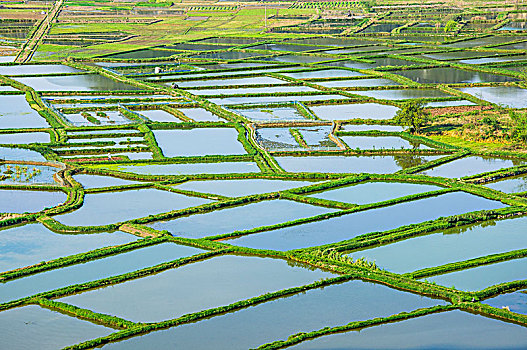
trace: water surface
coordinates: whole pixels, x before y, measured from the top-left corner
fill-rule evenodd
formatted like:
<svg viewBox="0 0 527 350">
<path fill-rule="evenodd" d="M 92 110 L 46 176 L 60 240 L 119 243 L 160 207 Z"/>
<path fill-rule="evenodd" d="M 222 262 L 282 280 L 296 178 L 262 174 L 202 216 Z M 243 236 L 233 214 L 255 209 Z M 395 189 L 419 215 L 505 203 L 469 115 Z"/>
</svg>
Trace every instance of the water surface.
<svg viewBox="0 0 527 350">
<path fill-rule="evenodd" d="M 182 121 L 170 113 L 163 110 L 143 110 L 145 111 L 140 111 L 139 113 L 152 121 L 157 122 L 180 122 Z"/>
<path fill-rule="evenodd" d="M 111 233 L 106 232 L 95 234 L 62 235 L 51 231 L 40 224 L 29 224 L 0 230 L 0 248 L 2 252 L 0 256 L 0 271 L 4 271 L 31 265 L 42 261 L 46 261 L 62 257 L 92 250 L 103 247 L 124 244 L 134 241 L 137 237 L 118 231 Z"/>
<path fill-rule="evenodd" d="M 27 133 L 18 133 L 4 134 L 0 134 L 0 144 L 20 144 L 41 143 L 50 143 L 50 134 L 46 132 L 29 132 Z"/>
<path fill-rule="evenodd" d="M 493 285 L 508 282 L 527 279 L 527 258 L 522 258 L 478 267 L 460 271 L 453 272 L 426 279 L 448 287 L 454 287 L 461 290 L 477 291 Z"/>
<path fill-rule="evenodd" d="M 356 104 L 330 105 L 313 106 L 309 108 L 321 119 L 328 120 L 368 119 L 373 119 L 377 120 L 390 119 L 394 117 L 398 109 L 398 108 L 394 106 L 371 103 L 358 103 Z"/>
<path fill-rule="evenodd" d="M 224 120 L 211 112 L 208 111 L 202 108 L 180 108 L 179 111 L 181 111 L 184 115 L 197 122 L 216 121 L 222 121 Z"/>
<path fill-rule="evenodd" d="M 448 216 L 479 210 L 495 209 L 505 207 L 502 203 L 489 200 L 462 192 L 455 192 L 409 202 L 405 202 L 386 207 L 359 212 L 325 220 L 255 234 L 228 241 L 232 244 L 260 249 L 288 250 L 321 245 L 353 238 L 365 233 L 389 230 L 405 225 L 422 222 Z"/>
<path fill-rule="evenodd" d="M 527 228 L 527 218 L 519 218 L 501 221 L 493 221 L 440 231 L 430 234 L 379 247 L 352 253 L 355 258 L 364 257 L 370 261 L 375 261 L 381 267 L 396 273 L 405 273 L 424 268 L 438 266 L 453 262 L 466 260 L 487 255 L 501 253 L 517 249 L 527 249 L 527 244 L 524 233 Z M 411 259 L 401 259 L 401 256 L 411 256 Z"/>
<path fill-rule="evenodd" d="M 237 130 L 229 128 L 199 128 L 188 130 L 153 130 L 155 138 L 165 157 L 190 156 L 217 155 L 242 154 L 247 154 L 241 143 L 237 140 L 238 134 Z"/>
<path fill-rule="evenodd" d="M 318 350 L 323 349 L 373 349 L 377 350 L 386 349 L 445 349 L 456 350 L 460 349 L 495 350 L 518 350 L 527 347 L 527 336 L 524 327 L 496 320 L 482 316 L 471 314 L 456 310 L 445 313 L 434 314 L 394 323 L 390 323 L 360 330 L 331 335 L 304 342 L 292 347 L 292 349 Z"/>
<path fill-rule="evenodd" d="M 54 218 L 66 225 L 77 226 L 92 226 L 105 225 L 142 217 L 150 215 L 204 204 L 211 201 L 202 198 L 190 197 L 185 196 L 175 193 L 148 188 L 148 189 L 131 190 L 118 192 L 87 194 L 82 207 L 73 212 L 57 216 Z"/>
<path fill-rule="evenodd" d="M 201 253 L 203 251 L 199 249 L 168 243 L 164 243 L 158 245 L 147 247 L 84 263 L 45 272 L 15 280 L 9 281 L 2 285 L 2 293 L 0 297 L 0 302 L 5 302 L 18 299 L 39 293 L 65 287 L 71 285 L 93 281 L 130 272 L 162 263 Z"/>
<path fill-rule="evenodd" d="M 246 179 L 236 180 L 219 180 L 189 181 L 174 187 L 184 190 L 211 193 L 225 196 L 234 197 L 243 196 L 260 193 L 264 193 L 287 190 L 293 188 L 311 185 L 315 184 L 317 182 L 303 181 L 273 180 L 261 179 Z"/>
<path fill-rule="evenodd" d="M 33 191 L 15 190 L 0 190 L 0 212 L 7 213 L 25 213 L 38 212 L 46 208 L 50 208 L 56 206 L 65 202 L 67 198 L 66 194 L 62 192 Z"/>
<path fill-rule="evenodd" d="M 523 108 L 527 107 L 527 90 L 513 86 L 498 86 L 496 87 L 471 87 L 458 89 L 462 92 L 470 94 L 476 97 L 496 104 L 503 105 L 513 108 Z"/>
<path fill-rule="evenodd" d="M 359 204 L 359 205 L 378 202 L 400 197 L 431 191 L 439 190 L 442 188 L 433 185 L 390 182 L 367 182 L 334 189 L 310 195 L 310 197 Z"/>
<path fill-rule="evenodd" d="M 139 90 L 139 88 L 131 85 L 115 81 L 100 75 L 92 74 L 86 75 L 53 76 L 39 77 L 16 78 L 14 79 L 38 91 L 89 91 L 112 90 Z"/>
<path fill-rule="evenodd" d="M 134 321 L 153 322 L 176 318 L 182 315 L 228 304 L 260 295 L 265 293 L 310 283 L 323 278 L 334 277 L 331 273 L 325 272 L 318 269 L 308 269 L 298 266 L 293 266 L 282 260 L 266 258 L 231 256 L 222 256 L 203 261 L 197 262 L 150 276 L 60 299 L 61 301 L 99 312 L 115 315 Z"/>
<path fill-rule="evenodd" d="M 527 174 L 522 176 L 515 177 L 513 178 L 509 178 L 501 181 L 485 184 L 485 186 L 493 189 L 501 191 L 507 193 L 511 193 L 522 192 L 527 191 Z"/>
<path fill-rule="evenodd" d="M 423 164 L 442 157 L 443 156 L 428 156 L 408 155 L 386 156 L 311 156 L 301 157 L 285 156 L 275 157 L 280 166 L 285 170 L 289 172 L 319 172 L 342 173 L 392 173 L 399 170 Z"/>
<path fill-rule="evenodd" d="M 67 316 L 58 312 L 45 309 L 35 305 L 31 305 L 0 312 L 0 327 L 2 330 L 2 347 L 9 349 L 33 349 L 52 350 L 64 347 L 95 338 L 105 336 L 110 334 L 115 331 L 109 328 L 72 317 Z"/>
<path fill-rule="evenodd" d="M 365 74 L 349 70 L 341 69 L 324 69 L 326 70 L 306 71 L 302 72 L 282 73 L 280 74 L 287 76 L 298 79 L 319 78 L 343 77 L 349 77 L 364 76 Z"/>
<path fill-rule="evenodd" d="M 27 102 L 24 95 L 0 95 L 0 106 L 3 106 L 0 110 L 0 129 L 31 128 L 48 128 L 49 126 L 45 119 L 39 115 L 36 111 L 31 108 Z"/>
<path fill-rule="evenodd" d="M 505 306 L 509 307 L 509 310 L 513 312 L 523 314 L 527 314 L 527 294 L 525 290 L 520 290 L 512 293 L 504 294 L 498 296 L 484 301 L 484 303 L 497 308 L 501 308 Z"/>
<path fill-rule="evenodd" d="M 479 174 L 481 173 L 498 170 L 504 168 L 520 165 L 526 162 L 522 160 L 516 160 L 475 156 L 471 156 L 455 160 L 424 171 L 420 173 L 429 176 L 435 176 L 451 178 L 455 178 Z"/>
<path fill-rule="evenodd" d="M 516 81 L 519 79 L 511 77 L 474 71 L 464 70 L 452 68 L 428 68 L 424 69 L 416 69 L 400 71 L 393 73 L 403 76 L 419 83 L 430 84 L 470 83 L 489 82 L 507 82 Z"/>
<path fill-rule="evenodd" d="M 115 186 L 128 185 L 137 183 L 136 181 L 132 181 L 108 176 L 93 175 L 83 174 L 73 175 L 73 178 L 82 185 L 85 189 L 106 187 Z"/>
<path fill-rule="evenodd" d="M 330 212 L 335 210 L 287 200 L 271 200 L 240 206 L 217 210 L 207 213 L 188 216 L 169 221 L 156 222 L 148 225 L 157 230 L 167 230 L 175 236 L 181 236 L 191 238 L 199 238 L 249 229 L 257 227 L 271 225 Z"/>
<path fill-rule="evenodd" d="M 122 342 L 109 345 L 109 348 L 139 349 L 154 345 L 161 349 L 169 349 L 174 346 L 191 349 L 249 349 L 276 340 L 285 339 L 292 334 L 314 330 L 329 326 L 336 326 L 354 321 L 386 316 L 404 311 L 410 311 L 417 308 L 433 306 L 444 302 L 397 291 L 380 285 L 358 281 L 352 281 L 340 284 L 328 286 L 272 301 L 232 313 L 211 318 L 193 324 L 189 324 L 149 334 L 145 336 L 132 338 Z M 200 336 L 207 333 L 206 337 Z"/>
<path fill-rule="evenodd" d="M 129 166 L 118 166 L 116 170 L 117 170 L 139 174 L 164 175 L 196 174 L 212 174 L 235 173 L 247 173 L 260 172 L 260 170 L 256 163 L 248 162 L 223 162 L 219 163 L 195 163 L 181 164 L 151 165 Z"/>
<path fill-rule="evenodd" d="M 379 99 L 394 100 L 414 99 L 419 98 L 426 98 L 449 97 L 453 96 L 439 90 L 431 89 L 404 89 L 402 90 L 381 90 L 359 91 L 354 91 L 351 93 L 358 95 L 371 97 Z"/>
</svg>

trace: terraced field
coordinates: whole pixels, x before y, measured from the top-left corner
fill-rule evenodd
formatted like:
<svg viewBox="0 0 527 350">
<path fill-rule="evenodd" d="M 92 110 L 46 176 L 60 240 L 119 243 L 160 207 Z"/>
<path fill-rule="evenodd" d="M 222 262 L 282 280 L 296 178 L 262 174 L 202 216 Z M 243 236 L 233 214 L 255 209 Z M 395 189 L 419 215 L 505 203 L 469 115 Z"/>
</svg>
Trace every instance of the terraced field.
<svg viewBox="0 0 527 350">
<path fill-rule="evenodd" d="M 360 1 L 287 2 L 262 4 L 220 2 L 180 3 L 66 1 L 54 4 L 10 4 L 1 23 L 0 90 L 0 333 L 3 349 L 177 348 L 194 349 L 521 349 L 527 347 L 527 236 L 527 98 L 527 36 L 524 32 L 527 8 L 520 4 L 473 2 L 460 8 L 450 3 L 407 3 Z M 410 106 L 418 105 L 426 119 L 415 128 L 400 118 Z M 32 60 L 23 64 L 14 63 L 15 56 Z"/>
</svg>

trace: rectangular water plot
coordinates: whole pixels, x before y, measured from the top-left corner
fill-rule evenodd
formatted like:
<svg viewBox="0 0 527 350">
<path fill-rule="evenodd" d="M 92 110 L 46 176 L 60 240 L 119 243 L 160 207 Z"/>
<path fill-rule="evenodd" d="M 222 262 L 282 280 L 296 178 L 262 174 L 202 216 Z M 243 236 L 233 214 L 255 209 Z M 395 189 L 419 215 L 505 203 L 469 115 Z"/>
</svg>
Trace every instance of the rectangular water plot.
<svg viewBox="0 0 527 350">
<path fill-rule="evenodd" d="M 95 74 L 90 74 L 86 75 L 53 76 L 39 77 L 14 78 L 19 82 L 32 88 L 38 91 L 88 91 L 121 90 L 139 90 L 140 88 L 127 84 L 115 81 L 103 76 Z"/>
<path fill-rule="evenodd" d="M 484 223 L 443 230 L 383 246 L 351 253 L 354 258 L 364 257 L 369 261 L 375 261 L 380 267 L 396 273 L 406 273 L 422 269 L 475 258 L 492 254 L 496 254 L 514 250 L 527 248 L 524 232 L 527 228 L 527 217 L 500 221 L 492 221 Z M 406 256 L 412 259 L 400 259 Z"/>
<path fill-rule="evenodd" d="M 340 80 L 324 82 L 316 82 L 316 84 L 326 87 L 330 88 L 347 87 L 368 87 L 387 86 L 391 86 L 400 85 L 400 84 L 391 80 L 387 79 L 353 79 L 351 80 Z"/>
<path fill-rule="evenodd" d="M 354 54 L 359 53 L 361 54 L 367 52 L 379 51 L 385 49 L 385 46 L 384 46 L 370 45 L 372 46 L 367 46 L 355 47 L 347 49 L 336 49 L 325 51 L 324 52 L 324 53 L 329 54 L 339 55 Z"/>
<path fill-rule="evenodd" d="M 182 315 L 228 304 L 270 292 L 310 283 L 322 278 L 333 277 L 331 273 L 316 269 L 312 270 L 297 266 L 291 266 L 287 261 L 265 258 L 230 256 L 223 256 L 183 266 L 154 275 L 116 285 L 62 298 L 61 301 L 103 313 L 115 315 L 134 321 L 153 322 L 176 318 Z"/>
<path fill-rule="evenodd" d="M 31 108 L 25 98 L 25 95 L 0 95 L 0 106 L 3 106 L 0 110 L 0 129 L 31 128 L 48 128 L 49 126 L 45 119 L 39 115 L 36 111 Z"/>
<path fill-rule="evenodd" d="M 249 47 L 249 49 L 254 50 L 261 50 L 280 51 L 299 52 L 317 50 L 323 49 L 323 47 L 315 46 L 302 45 L 280 44 L 270 43 L 268 44 L 261 44 L 254 46 Z"/>
<path fill-rule="evenodd" d="M 401 26 L 400 24 L 392 23 L 384 23 L 382 24 L 376 24 L 368 26 L 367 28 L 361 31 L 361 33 L 373 33 L 386 32 L 390 32 L 395 29 Z"/>
<path fill-rule="evenodd" d="M 215 180 L 193 181 L 186 182 L 182 184 L 176 185 L 176 188 L 189 191 L 212 193 L 229 197 L 235 197 L 286 190 L 294 188 L 312 185 L 317 182 L 303 181 L 273 180 L 263 179 L 243 179 L 241 180 L 236 179 L 232 180 Z"/>
<path fill-rule="evenodd" d="M 261 128 L 256 131 L 255 136 L 256 141 L 263 147 L 268 150 L 277 151 L 292 150 L 297 149 L 301 149 L 302 147 L 295 138 L 291 132 L 290 128 Z"/>
<path fill-rule="evenodd" d="M 174 339 L 177 339 L 177 345 L 189 349 L 206 349 L 212 347 L 216 349 L 252 349 L 275 340 L 286 339 L 293 334 L 315 330 L 328 326 L 338 326 L 349 322 L 369 319 L 377 317 L 384 317 L 406 311 L 442 304 L 445 302 L 394 290 L 384 286 L 360 281 L 351 281 L 345 283 L 332 285 L 279 299 L 232 313 L 221 315 L 195 323 L 183 325 L 110 345 L 111 349 L 117 348 L 142 347 L 154 344 L 161 349 L 167 349 L 174 345 Z M 198 336 L 207 333 L 206 337 Z"/>
<path fill-rule="evenodd" d="M 110 56 L 111 58 L 128 59 L 143 59 L 160 58 L 173 56 L 177 54 L 177 51 L 166 50 L 146 49 L 142 49 L 144 50 L 139 50 L 127 52 L 116 54 Z"/>
<path fill-rule="evenodd" d="M 285 156 L 275 157 L 280 166 L 285 170 L 289 172 L 318 172 L 341 173 L 392 173 L 396 171 L 427 163 L 426 162 L 441 158 L 441 156 L 396 155 L 392 156 L 319 156 L 315 157 L 311 156 L 301 157 Z"/>
<path fill-rule="evenodd" d="M 163 110 L 144 110 L 139 112 L 142 115 L 154 122 L 180 122 L 182 121 L 175 116 L 170 113 Z"/>
<path fill-rule="evenodd" d="M 264 107 L 266 108 L 242 109 L 234 110 L 238 113 L 252 121 L 265 122 L 288 121 L 308 121 L 303 115 L 299 113 L 298 109 L 294 107 Z"/>
<path fill-rule="evenodd" d="M 527 258 L 523 258 L 487 265 L 481 266 L 460 271 L 453 272 L 433 277 L 426 278 L 428 281 L 449 287 L 455 287 L 456 289 L 474 291 L 481 290 L 496 284 L 527 279 Z"/>
<path fill-rule="evenodd" d="M 13 190 L 0 190 L 0 213 L 26 213 L 38 212 L 42 210 L 56 206 L 65 202 L 67 198 L 66 194 L 61 192 L 35 191 Z"/>
<path fill-rule="evenodd" d="M 527 315 L 527 292 L 524 290 L 520 290 L 511 293 L 499 295 L 488 300 L 484 301 L 484 303 L 497 308 L 506 308 L 512 312 Z"/>
<path fill-rule="evenodd" d="M 222 70 L 213 72 L 208 72 L 204 73 L 194 72 L 187 74 L 159 75 L 160 76 L 148 77 L 144 78 L 145 80 L 155 82 L 160 82 L 176 80 L 183 80 L 187 78 L 194 78 L 201 77 L 205 79 L 208 79 L 212 77 L 224 77 L 232 79 L 235 78 L 239 78 L 240 75 L 267 73 L 273 72 L 277 72 L 282 70 L 285 68 L 265 68 L 263 69 L 240 70 L 234 71 L 226 71 Z M 179 82 L 175 83 L 179 86 Z"/>
<path fill-rule="evenodd" d="M 263 55 L 262 53 L 254 52 L 230 51 L 226 51 L 224 52 L 202 53 L 196 55 L 190 56 L 191 58 L 206 59 L 232 60 L 234 60 L 257 57 Z"/>
<path fill-rule="evenodd" d="M 360 119 L 365 119 L 384 120 L 393 118 L 398 110 L 395 106 L 372 103 L 359 103 L 355 104 L 313 106 L 309 108 L 321 119 L 326 120 L 337 120 Z"/>
<path fill-rule="evenodd" d="M 507 82 L 516 81 L 519 79 L 511 77 L 474 71 L 463 70 L 451 68 L 427 68 L 425 69 L 416 69 L 400 71 L 393 73 L 403 76 L 419 83 L 429 84 L 458 83 L 468 83 L 491 82 Z"/>
<path fill-rule="evenodd" d="M 324 65 L 340 67 L 356 69 L 373 69 L 378 67 L 389 66 L 406 66 L 420 64 L 420 63 L 412 61 L 388 57 L 381 57 L 377 58 L 371 58 L 363 59 L 361 62 L 357 61 L 348 60 L 332 62 L 328 63 L 324 63 Z"/>
<path fill-rule="evenodd" d="M 0 134 L 0 144 L 19 144 L 42 143 L 50 143 L 50 134 L 46 132 L 32 132 L 22 133 L 16 132 L 18 133 Z"/>
<path fill-rule="evenodd" d="M 49 64 L 39 65 L 25 64 L 23 65 L 18 65 L 0 66 L 0 74 L 3 75 L 15 76 L 20 75 L 30 75 L 51 74 L 74 73 L 79 73 L 84 71 L 61 64 Z"/>
<path fill-rule="evenodd" d="M 433 89 L 404 89 L 402 90 L 381 90 L 359 91 L 353 91 L 353 94 L 370 97 L 378 99 L 395 100 L 415 99 L 422 98 L 431 98 L 448 97 L 452 97 L 452 95 L 443 92 L 439 90 Z"/>
<path fill-rule="evenodd" d="M 139 183 L 136 181 L 132 181 L 114 177 L 106 176 L 95 175 L 81 174 L 73 175 L 73 179 L 78 182 L 86 189 L 96 188 L 100 188 L 114 186 L 118 186 L 134 184 Z"/>
<path fill-rule="evenodd" d="M 496 182 L 485 184 L 485 186 L 493 189 L 507 193 L 512 193 L 523 192 L 527 191 L 527 175 L 517 176 L 519 177 L 510 178 Z"/>
<path fill-rule="evenodd" d="M 19 160 L 34 161 L 45 162 L 46 160 L 41 154 L 35 151 L 19 148 L 0 147 L 0 160 Z"/>
<path fill-rule="evenodd" d="M 281 62 L 290 63 L 314 63 L 324 61 L 326 61 L 330 59 L 329 57 L 313 56 L 301 55 L 295 55 L 289 54 L 291 55 L 282 55 L 264 59 L 262 60 L 269 61 Z"/>
<path fill-rule="evenodd" d="M 342 333 L 338 333 L 303 342 L 290 348 L 297 350 L 342 349 L 366 349 L 379 350 L 388 348 L 393 349 L 470 349 L 488 350 L 519 349 L 527 347 L 527 336 L 522 326 L 497 320 L 456 310 L 451 312 L 433 314 L 394 323 L 388 323 L 368 328 Z"/>
<path fill-rule="evenodd" d="M 347 240 L 369 232 L 376 232 L 394 229 L 401 226 L 423 222 L 436 219 L 442 217 L 460 214 L 473 211 L 495 209 L 505 207 L 502 203 L 486 199 L 462 192 L 455 192 L 413 201 L 401 203 L 385 207 L 358 212 L 330 219 L 253 234 L 229 241 L 229 243 L 259 249 L 289 250 L 315 246 Z"/>
<path fill-rule="evenodd" d="M 250 229 L 257 227 L 271 225 L 330 212 L 336 210 L 285 200 L 273 200 L 223 209 L 203 214 L 197 214 L 165 222 L 158 222 L 148 225 L 155 229 L 160 230 L 167 230 L 175 236 L 181 236 L 191 238 L 200 238 L 208 236 L 212 236 Z"/>
<path fill-rule="evenodd" d="M 201 80 L 183 81 L 177 82 L 178 87 L 187 88 L 206 86 L 224 86 L 247 85 L 252 85 L 267 84 L 271 85 L 280 84 L 287 84 L 288 82 L 279 79 L 263 76 L 258 77 L 241 78 L 229 79 L 219 79 Z"/>
<path fill-rule="evenodd" d="M 510 56 L 494 57 L 480 58 L 476 59 L 460 60 L 459 63 L 470 64 L 481 64 L 498 63 L 512 61 L 519 60 L 523 60 L 527 59 L 526 55 L 522 55 L 520 56 Z"/>
<path fill-rule="evenodd" d="M 237 130 L 229 128 L 204 128 L 202 129 L 180 130 L 154 130 L 153 132 L 158 144 L 166 157 L 189 156 L 216 155 L 245 154 L 246 152 L 241 143 L 237 140 L 238 134 Z"/>
<path fill-rule="evenodd" d="M 52 176 L 60 170 L 54 167 L 35 165 L 12 164 L 0 164 L 0 184 L 4 183 L 7 184 L 56 184 Z"/>
<path fill-rule="evenodd" d="M 321 149 L 326 150 L 333 149 L 337 149 L 338 147 L 334 141 L 329 138 L 329 136 L 332 132 L 332 126 L 315 126 L 311 127 L 299 127 L 295 129 L 299 132 L 307 146 L 311 149 Z"/>
<path fill-rule="evenodd" d="M 339 131 L 350 132 L 373 131 L 397 132 L 400 132 L 404 130 L 404 128 L 400 126 L 392 125 L 387 125 L 367 124 L 345 124 L 340 127 Z"/>
<path fill-rule="evenodd" d="M 511 86 L 498 86 L 496 87 L 471 87 L 458 89 L 462 92 L 470 94 L 478 98 L 497 104 L 507 106 L 511 108 L 527 108 L 527 91 L 519 87 Z"/>
<path fill-rule="evenodd" d="M 440 190 L 442 188 L 433 185 L 406 183 L 388 182 L 367 182 L 334 189 L 315 194 L 308 196 L 323 199 L 344 202 L 358 204 L 360 205 L 384 201 L 400 197 L 432 191 Z"/>
<path fill-rule="evenodd" d="M 113 111 L 107 110 L 102 112 L 84 111 L 80 113 L 61 113 L 64 119 L 70 123 L 75 126 L 88 126 L 111 125 L 118 125 L 129 124 L 133 122 L 126 117 L 119 111 Z"/>
<path fill-rule="evenodd" d="M 2 330 L 2 346 L 6 348 L 15 349 L 33 349 L 52 350 L 72 345 L 95 338 L 106 336 L 114 332 L 114 329 L 109 328 L 72 317 L 34 305 L 30 305 L 22 307 L 0 312 L 0 326 Z"/>
<path fill-rule="evenodd" d="M 287 96 L 270 96 L 248 97 L 236 97 L 218 98 L 214 98 L 208 99 L 210 102 L 221 105 L 249 104 L 286 103 L 295 103 L 295 101 L 318 101 L 337 100 L 348 99 L 348 97 L 336 94 L 332 94 L 328 95 L 309 95 Z"/>
<path fill-rule="evenodd" d="M 199 249 L 168 243 L 164 243 L 158 245 L 150 246 L 104 258 L 49 271 L 40 273 L 22 278 L 9 281 L 2 285 L 2 294 L 0 297 L 0 302 L 7 302 L 40 293 L 66 287 L 72 285 L 94 281 L 112 276 L 116 276 L 152 266 L 197 254 L 204 252 Z"/>
<path fill-rule="evenodd" d="M 365 74 L 349 70 L 341 69 L 323 69 L 325 70 L 306 71 L 302 72 L 282 73 L 280 74 L 287 76 L 297 79 L 323 78 L 342 77 L 349 77 L 364 76 Z"/>
<path fill-rule="evenodd" d="M 52 232 L 40 224 L 26 224 L 28 225 L 14 227 L 0 230 L 0 234 L 3 244 L 3 252 L 0 258 L 0 271 L 5 271 L 35 264 L 40 262 L 89 251 L 107 246 L 125 244 L 134 241 L 137 237 L 118 231 L 111 233 L 106 232 L 95 234 L 62 235 Z"/>
<path fill-rule="evenodd" d="M 115 166 L 115 170 L 139 174 L 152 175 L 170 175 L 193 174 L 214 174 L 237 173 L 259 173 L 260 170 L 256 163 L 250 162 L 223 162 L 219 163 L 199 163 L 177 164 L 155 165 Z"/>
<path fill-rule="evenodd" d="M 526 36 L 487 36 L 489 37 L 477 38 L 470 40 L 461 41 L 444 45 L 445 47 L 462 48 L 469 48 L 485 46 L 490 45 L 495 45 L 502 44 L 504 45 L 509 42 L 526 39 Z M 504 46 L 500 46 L 499 49 L 511 49 Z"/>
<path fill-rule="evenodd" d="M 247 88 L 227 89 L 217 89 L 195 90 L 186 90 L 189 92 L 196 95 L 225 95 L 248 94 L 263 94 L 286 93 L 307 92 L 318 91 L 310 87 L 302 86 L 274 86 L 270 87 Z"/>
<path fill-rule="evenodd" d="M 197 122 L 218 121 L 223 121 L 225 120 L 205 109 L 201 108 L 180 108 L 179 111 L 181 111 L 184 115 Z"/>
<path fill-rule="evenodd" d="M 174 210 L 201 205 L 210 202 L 209 200 L 193 197 L 189 197 L 175 193 L 153 189 L 142 189 L 138 190 L 131 190 L 119 192 L 86 194 L 83 206 L 75 211 L 55 217 L 57 220 L 66 225 L 75 226 L 91 226 L 106 225 L 118 222 Z"/>
<path fill-rule="evenodd" d="M 449 52 L 431 53 L 423 54 L 422 57 L 437 60 L 457 60 L 475 58 L 483 56 L 489 56 L 493 54 L 499 55 L 497 53 L 482 51 L 455 51 L 453 52 Z"/>
<path fill-rule="evenodd" d="M 487 172 L 494 171 L 504 168 L 526 164 L 524 160 L 516 159 L 508 159 L 474 156 L 469 156 L 446 163 L 422 172 L 420 174 L 431 176 L 436 176 L 450 178 L 456 178 L 474 175 Z"/>
</svg>

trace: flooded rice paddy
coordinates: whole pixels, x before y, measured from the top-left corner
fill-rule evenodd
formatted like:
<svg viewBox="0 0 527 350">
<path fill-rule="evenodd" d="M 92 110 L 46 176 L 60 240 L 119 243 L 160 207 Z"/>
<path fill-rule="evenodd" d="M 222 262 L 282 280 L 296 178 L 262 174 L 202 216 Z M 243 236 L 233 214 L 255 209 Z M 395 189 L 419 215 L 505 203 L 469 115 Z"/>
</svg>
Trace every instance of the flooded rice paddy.
<svg viewBox="0 0 527 350">
<path fill-rule="evenodd" d="M 451 7 L 442 10 L 462 17 L 455 33 L 445 33 L 445 22 L 435 28 L 437 10 L 425 9 L 418 23 L 407 22 L 416 13 L 389 3 L 382 19 L 370 21 L 369 8 L 357 19 L 305 20 L 292 14 L 306 4 L 298 2 L 290 6 L 290 26 L 270 26 L 264 38 L 229 33 L 229 37 L 208 34 L 200 24 L 219 11 L 235 16 L 241 10 L 234 5 L 188 17 L 192 39 L 146 44 L 120 51 L 108 42 L 98 49 L 89 42 L 71 47 L 82 52 L 83 60 L 53 60 L 62 53 L 39 51 L 28 64 L 9 63 L 13 53 L 6 51 L 0 62 L 0 336 L 5 349 L 53 349 L 71 346 L 133 349 L 160 348 L 217 349 L 278 348 L 317 349 L 444 349 L 520 349 L 526 347 L 526 203 L 525 158 L 521 136 L 498 138 L 512 130 L 515 113 L 525 113 L 525 42 L 523 18 L 502 22 L 492 9 L 484 23 Z M 430 122 L 417 132 L 399 118 L 408 102 L 419 102 L 431 113 Z M 486 133 L 489 140 L 471 139 L 462 130 L 490 130 L 494 119 L 484 119 L 480 106 L 491 110 L 500 127 Z M 349 29 L 345 36 L 288 35 L 284 33 L 338 33 Z M 287 14 L 273 10 L 273 24 Z M 59 20 L 50 31 L 69 29 Z M 491 294 L 480 291 L 501 283 Z"/>
</svg>

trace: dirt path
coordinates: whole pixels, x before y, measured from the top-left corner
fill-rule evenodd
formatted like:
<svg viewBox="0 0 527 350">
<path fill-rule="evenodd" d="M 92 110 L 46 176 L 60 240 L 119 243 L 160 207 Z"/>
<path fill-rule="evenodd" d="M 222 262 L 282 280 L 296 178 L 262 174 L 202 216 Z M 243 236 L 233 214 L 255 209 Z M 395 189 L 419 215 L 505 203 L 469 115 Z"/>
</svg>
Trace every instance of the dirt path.
<svg viewBox="0 0 527 350">
<path fill-rule="evenodd" d="M 40 43 L 42 38 L 47 34 L 53 22 L 57 16 L 63 4 L 64 0 L 57 0 L 53 6 L 47 14 L 42 20 L 38 22 L 37 27 L 32 36 L 25 44 L 15 59 L 15 62 L 20 63 L 28 62 L 30 60 L 37 49 Z"/>
</svg>

